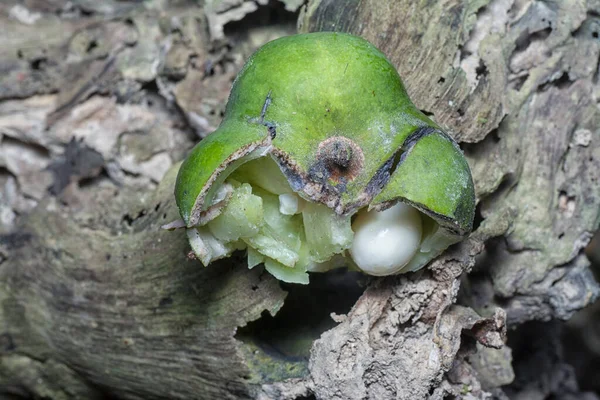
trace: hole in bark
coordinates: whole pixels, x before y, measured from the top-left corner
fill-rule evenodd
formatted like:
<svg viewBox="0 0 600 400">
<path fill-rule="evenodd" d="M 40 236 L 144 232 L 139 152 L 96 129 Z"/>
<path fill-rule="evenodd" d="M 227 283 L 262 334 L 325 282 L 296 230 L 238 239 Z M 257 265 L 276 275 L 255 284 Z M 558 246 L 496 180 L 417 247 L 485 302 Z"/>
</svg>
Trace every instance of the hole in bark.
<svg viewBox="0 0 600 400">
<path fill-rule="evenodd" d="M 475 70 L 476 74 L 476 78 L 479 80 L 483 76 L 487 75 L 488 73 L 487 67 L 485 65 L 482 59 L 480 59 L 479 64 L 476 68 Z"/>
<path fill-rule="evenodd" d="M 159 96 L 155 97 L 155 99 L 160 99 L 160 89 L 157 85 L 156 80 L 152 80 L 143 84 L 141 88 L 144 92 L 151 94 L 155 94 Z M 147 103 L 146 104 L 150 107 L 154 106 L 154 102 L 152 99 L 148 99 Z"/>
<path fill-rule="evenodd" d="M 169 306 L 173 304 L 173 299 L 169 296 L 165 297 L 163 297 L 159 302 L 158 307 L 165 307 Z"/>
<path fill-rule="evenodd" d="M 236 41 L 241 41 L 246 37 L 254 30 L 261 29 L 265 26 L 284 26 L 290 28 L 290 34 L 296 30 L 296 24 L 299 14 L 299 8 L 297 12 L 287 11 L 283 2 L 271 0 L 267 5 L 261 6 L 254 12 L 247 15 L 239 21 L 233 21 L 225 24 L 224 29 L 225 37 L 232 38 Z"/>
<path fill-rule="evenodd" d="M 86 53 L 90 53 L 99 46 L 96 40 L 91 40 L 88 45 L 86 49 Z"/>
<path fill-rule="evenodd" d="M 538 387 L 544 387 L 548 379 L 552 380 L 553 395 L 560 394 L 555 398 L 569 398 L 559 395 L 568 393 L 576 387 L 576 377 L 571 366 L 566 363 L 570 360 L 565 360 L 565 344 L 575 351 L 580 361 L 583 357 L 585 342 L 581 337 L 577 340 L 572 340 L 568 342 L 561 342 L 564 326 L 562 321 L 553 320 L 549 322 L 530 321 L 517 326 L 515 330 L 509 330 L 507 345 L 512 349 L 513 365 L 515 378 L 511 384 L 502 387 L 508 398 L 518 398 L 516 394 L 526 392 L 527 388 Z M 597 376 L 597 369 L 591 368 L 589 376 Z M 573 398 L 584 398 L 577 395 Z M 552 393 L 548 393 L 547 400 Z"/>
<path fill-rule="evenodd" d="M 530 34 L 529 31 L 524 31 L 518 39 L 517 37 L 515 52 L 522 52 L 526 50 L 530 46 L 532 42 L 536 41 L 545 40 L 550 35 L 552 31 L 552 27 L 548 27 L 544 29 Z"/>
<path fill-rule="evenodd" d="M 110 179 L 109 175 L 108 174 L 104 168 L 102 168 L 97 176 L 88 177 L 84 177 L 79 180 L 78 184 L 80 189 L 82 189 L 95 186 L 99 184 L 99 182 L 106 179 Z"/>
<path fill-rule="evenodd" d="M 492 139 L 494 143 L 499 143 L 501 139 L 499 136 L 498 131 L 498 129 L 495 129 L 491 131 L 490 134 L 489 134 Z"/>
<path fill-rule="evenodd" d="M 473 224 L 473 231 L 476 231 L 479 227 L 484 219 L 481 213 L 482 202 L 479 202 L 476 207 L 475 212 L 475 214 Z"/>
<path fill-rule="evenodd" d="M 147 210 L 146 209 L 142 209 L 142 210 L 138 212 L 137 216 L 133 217 L 129 214 L 125 214 L 122 218 L 122 221 L 126 223 L 128 226 L 132 226 L 135 221 L 143 217 L 147 214 Z"/>
<path fill-rule="evenodd" d="M 95 13 L 95 11 L 93 9 L 85 7 L 86 6 L 80 6 L 78 7 L 80 14 L 81 12 L 81 16 L 86 17 L 90 17 L 94 15 Z"/>
<path fill-rule="evenodd" d="M 567 72 L 564 72 L 559 79 L 553 82 L 553 84 L 559 88 L 561 88 L 569 86 L 572 82 Z"/>
<path fill-rule="evenodd" d="M 564 360 L 574 368 L 574 376 L 577 380 L 581 392 L 600 392 L 600 356 L 595 345 L 599 332 L 599 325 L 594 321 L 598 316 L 598 303 L 578 313 L 566 323 L 562 332 L 561 342 L 564 347 Z"/>
<path fill-rule="evenodd" d="M 530 74 L 526 73 L 524 74 L 519 76 L 511 80 L 509 84 L 511 85 L 514 90 L 519 91 L 527 80 Z"/>
<path fill-rule="evenodd" d="M 43 69 L 43 68 L 46 63 L 46 59 L 44 58 L 38 58 L 31 61 L 30 64 L 31 69 L 35 70 L 39 70 Z"/>
<path fill-rule="evenodd" d="M 441 84 L 445 83 L 445 79 L 444 77 L 440 77 L 438 81 L 439 84 Z"/>
<path fill-rule="evenodd" d="M 250 358 L 248 364 L 257 368 L 253 372 L 264 377 L 276 379 L 288 377 L 301 377 L 307 374 L 308 361 L 312 344 L 324 332 L 338 324 L 331 318 L 331 313 L 347 314 L 365 289 L 365 276 L 359 273 L 338 269 L 325 273 L 311 274 L 311 285 L 303 285 L 280 283 L 283 289 L 288 292 L 284 305 L 273 318 L 266 310 L 258 320 L 250 322 L 237 330 L 236 339 L 245 344 L 242 348 L 246 358 Z"/>
<path fill-rule="evenodd" d="M 561 76 L 557 79 L 552 80 L 540 86 L 540 91 L 544 91 L 548 89 L 549 89 L 550 86 L 554 86 L 558 88 L 559 89 L 563 89 L 569 87 L 573 82 L 570 78 L 568 72 L 565 71 Z"/>
</svg>

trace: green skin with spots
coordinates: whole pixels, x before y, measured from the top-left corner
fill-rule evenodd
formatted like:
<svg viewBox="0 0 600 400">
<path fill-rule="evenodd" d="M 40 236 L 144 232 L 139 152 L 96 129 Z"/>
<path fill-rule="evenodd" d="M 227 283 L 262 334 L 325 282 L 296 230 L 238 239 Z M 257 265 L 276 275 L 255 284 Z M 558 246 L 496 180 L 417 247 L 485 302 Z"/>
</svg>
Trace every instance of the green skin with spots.
<svg viewBox="0 0 600 400">
<path fill-rule="evenodd" d="M 468 165 L 456 143 L 414 106 L 408 97 L 397 71 L 381 52 L 364 39 L 347 34 L 322 32 L 285 37 L 266 44 L 249 59 L 235 81 L 229 99 L 224 119 L 219 128 L 196 146 L 182 165 L 178 175 L 175 194 L 182 218 L 188 227 L 197 225 L 199 214 L 209 206 L 217 186 L 242 163 L 256 157 L 270 155 L 279 165 L 294 191 L 306 199 L 323 203 L 339 214 L 352 214 L 362 207 L 383 208 L 399 200 L 413 205 L 459 238 L 471 231 L 475 204 L 473 183 Z M 327 139 L 334 141 L 324 146 Z"/>
</svg>

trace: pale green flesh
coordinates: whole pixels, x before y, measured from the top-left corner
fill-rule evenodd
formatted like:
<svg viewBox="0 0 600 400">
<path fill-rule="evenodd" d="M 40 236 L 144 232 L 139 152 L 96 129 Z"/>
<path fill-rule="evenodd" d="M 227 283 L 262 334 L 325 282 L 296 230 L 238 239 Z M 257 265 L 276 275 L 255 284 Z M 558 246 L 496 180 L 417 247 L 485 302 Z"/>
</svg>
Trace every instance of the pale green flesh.
<svg viewBox="0 0 600 400">
<path fill-rule="evenodd" d="M 274 260 L 267 258 L 265 261 L 265 269 L 270 273 L 276 278 L 282 281 L 291 283 L 308 284 L 309 282 L 309 277 L 306 271 L 299 268 L 289 268 Z"/>
<path fill-rule="evenodd" d="M 188 234 L 192 248 L 203 264 L 207 265 L 214 260 L 229 256 L 234 250 L 247 249 L 249 269 L 264 263 L 267 271 L 279 280 L 291 283 L 308 284 L 310 271 L 322 272 L 345 265 L 353 267 L 353 262 L 346 254 L 352 243 L 354 234 L 351 227 L 351 216 L 339 216 L 323 204 L 305 201 L 301 210 L 295 215 L 285 215 L 280 212 L 278 194 L 292 193 L 276 163 L 266 156 L 246 163 L 233 172 L 226 182 L 233 186 L 233 193 L 219 216 L 202 226 L 189 229 Z M 432 219 L 424 215 L 423 238 L 419 252 L 400 272 L 408 272 L 420 269 L 450 245 L 459 241 L 460 237 L 450 234 Z"/>
<path fill-rule="evenodd" d="M 209 222 L 207 225 L 211 233 L 218 239 L 225 242 L 236 241 L 241 238 L 246 238 L 254 236 L 258 233 L 264 222 L 263 215 L 262 199 L 258 196 L 252 195 L 252 188 L 249 184 L 245 183 L 235 189 L 229 201 L 228 205 L 220 216 Z"/>
<path fill-rule="evenodd" d="M 276 163 L 267 156 L 246 163 L 233 172 L 226 182 L 234 187 L 233 193 L 219 216 L 209 221 L 206 225 L 189 229 L 188 235 L 194 251 L 205 266 L 215 259 L 229 256 L 235 249 L 248 248 L 248 267 L 252 268 L 262 263 L 267 271 L 281 281 L 303 284 L 308 284 L 308 270 L 322 269 L 328 266 L 327 262 L 335 255 L 345 251 L 352 243 L 353 232 L 350 227 L 350 216 L 340 217 L 324 205 L 309 202 L 302 212 L 295 215 L 285 215 L 280 212 L 278 194 L 293 193 Z"/>
<path fill-rule="evenodd" d="M 350 217 L 344 216 L 338 216 L 327 207 L 318 203 L 307 203 L 303 217 L 307 244 L 310 250 L 310 254 L 315 262 L 327 262 L 333 255 L 341 253 L 352 245 L 353 233 L 351 227 Z"/>
<path fill-rule="evenodd" d="M 245 164 L 243 168 L 239 168 L 234 171 L 231 176 L 232 178 L 242 182 L 248 182 L 254 187 L 258 187 L 273 194 L 293 193 L 288 182 L 282 173 L 278 172 L 276 168 L 278 168 L 274 160 L 270 157 L 266 156 L 254 160 Z"/>
</svg>

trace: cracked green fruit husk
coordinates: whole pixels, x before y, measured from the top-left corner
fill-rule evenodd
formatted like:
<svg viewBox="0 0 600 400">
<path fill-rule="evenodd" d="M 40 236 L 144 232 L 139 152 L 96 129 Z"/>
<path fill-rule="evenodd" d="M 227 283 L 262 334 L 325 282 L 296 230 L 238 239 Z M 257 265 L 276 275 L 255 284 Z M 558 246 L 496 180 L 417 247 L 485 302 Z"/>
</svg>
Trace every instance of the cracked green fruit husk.
<svg viewBox="0 0 600 400">
<path fill-rule="evenodd" d="M 275 277 L 286 282 L 308 283 L 308 272 L 325 270 L 346 265 L 373 275 L 387 275 L 419 270 L 450 245 L 459 241 L 471 231 L 475 205 L 473 182 L 467 162 L 456 143 L 412 104 L 394 67 L 379 50 L 362 38 L 340 33 L 312 33 L 281 38 L 264 45 L 247 62 L 233 84 L 223 121 L 216 131 L 196 145 L 179 170 L 175 191 L 176 200 L 193 250 L 204 266 L 237 250 L 247 249 L 249 269 L 261 264 Z"/>
</svg>

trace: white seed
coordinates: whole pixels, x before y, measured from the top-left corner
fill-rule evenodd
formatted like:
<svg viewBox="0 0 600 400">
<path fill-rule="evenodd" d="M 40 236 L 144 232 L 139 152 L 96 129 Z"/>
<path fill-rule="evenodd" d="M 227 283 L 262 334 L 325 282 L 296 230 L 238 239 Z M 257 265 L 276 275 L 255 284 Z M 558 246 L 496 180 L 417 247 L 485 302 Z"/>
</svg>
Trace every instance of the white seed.
<svg viewBox="0 0 600 400">
<path fill-rule="evenodd" d="M 374 211 L 360 211 L 352 225 L 354 233 L 354 238 L 350 253 L 357 266 L 367 274 L 378 276 L 391 275 L 401 270 L 413 257 L 419 248 L 422 234 L 422 223 L 419 211 L 413 207 L 403 203 L 399 203 L 382 212 Z"/>
<path fill-rule="evenodd" d="M 279 195 L 279 210 L 281 214 L 288 215 L 293 215 L 299 213 L 299 197 L 295 194 L 290 193 L 287 193 Z"/>
</svg>

